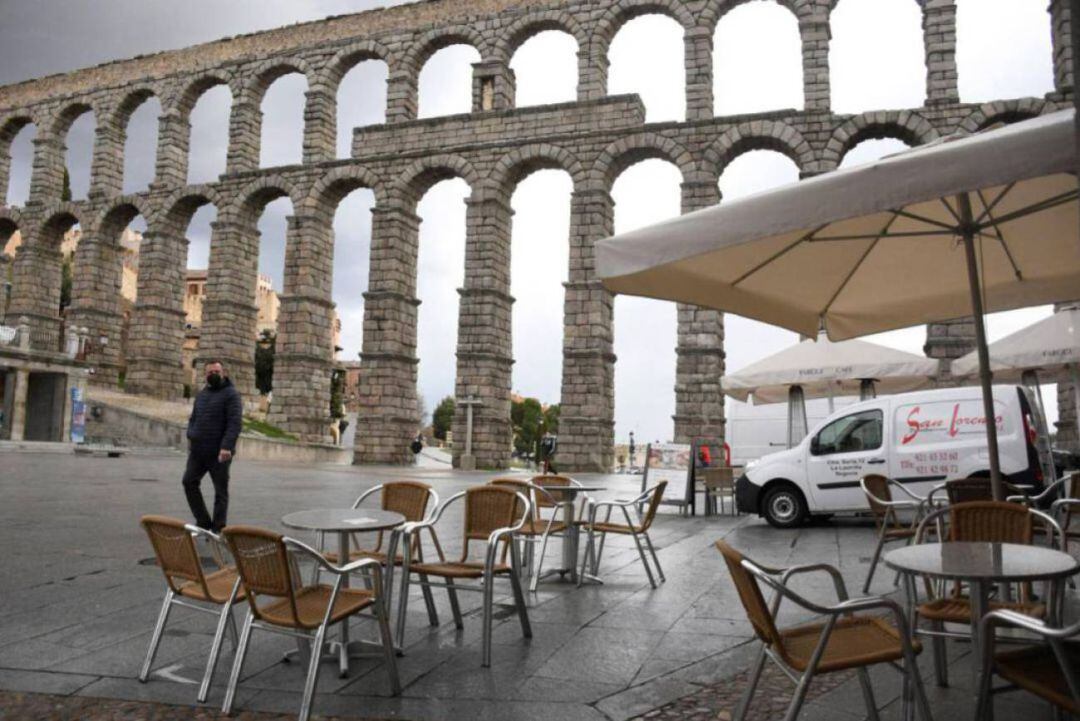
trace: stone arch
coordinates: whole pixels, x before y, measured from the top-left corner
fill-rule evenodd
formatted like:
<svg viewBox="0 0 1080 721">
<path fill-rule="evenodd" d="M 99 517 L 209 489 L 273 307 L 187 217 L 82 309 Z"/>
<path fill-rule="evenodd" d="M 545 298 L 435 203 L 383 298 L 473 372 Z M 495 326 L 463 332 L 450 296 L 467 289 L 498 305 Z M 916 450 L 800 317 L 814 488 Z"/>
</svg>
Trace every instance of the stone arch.
<svg viewBox="0 0 1080 721">
<path fill-rule="evenodd" d="M 900 139 L 912 146 L 922 145 L 938 138 L 939 133 L 930 122 L 920 115 L 910 111 L 873 111 L 854 116 L 835 129 L 824 150 L 822 160 L 823 170 L 831 170 L 837 168 L 845 155 L 849 150 L 863 140 L 893 137 Z"/>
<path fill-rule="evenodd" d="M 704 166 L 714 171 L 717 178 L 721 176 L 730 162 L 743 153 L 755 150 L 770 150 L 778 152 L 792 160 L 803 174 L 813 170 L 814 154 L 811 145 L 797 129 L 782 121 L 766 120 L 740 123 L 724 132 L 705 152 Z"/>
<path fill-rule="evenodd" d="M 332 214 L 340 202 L 353 191 L 359 188 L 366 188 L 372 190 L 375 196 L 376 206 L 383 205 L 386 201 L 384 186 L 379 177 L 364 167 L 342 166 L 322 175 L 303 200 L 303 206 L 305 210 L 321 209 Z"/>
<path fill-rule="evenodd" d="M 309 79 L 313 87 L 322 87 L 336 93 L 339 85 L 352 68 L 361 63 L 368 60 L 381 60 L 387 64 L 388 68 L 392 73 L 392 55 L 388 48 L 378 41 L 366 40 L 353 43 L 343 48 L 336 53 L 317 74 Z"/>
<path fill-rule="evenodd" d="M 481 58 L 488 57 L 490 53 L 486 39 L 475 28 L 468 26 L 457 26 L 432 30 L 417 38 L 402 60 L 402 67 L 408 69 L 413 75 L 418 77 L 421 70 L 429 58 L 443 48 L 458 44 L 470 45 L 480 53 Z"/>
<path fill-rule="evenodd" d="M 147 201 L 141 195 L 126 195 L 112 202 L 109 207 L 99 213 L 94 220 L 95 227 L 103 241 L 111 244 L 135 217 L 141 216 L 149 223 L 151 217 Z"/>
<path fill-rule="evenodd" d="M 710 34 L 714 33 L 719 23 L 727 13 L 737 7 L 755 0 L 708 0 L 699 15 L 698 26 L 707 29 Z M 813 3 L 801 3 L 797 0 L 772 0 L 776 4 L 790 11 L 797 19 L 813 10 Z"/>
<path fill-rule="evenodd" d="M 182 188 L 175 191 L 160 205 L 156 213 L 147 221 L 157 224 L 162 224 L 165 229 L 178 233 L 183 233 L 193 214 L 204 205 L 210 204 L 219 209 L 223 207 L 223 199 L 216 189 L 211 185 L 201 185 Z"/>
<path fill-rule="evenodd" d="M 16 208 L 12 208 L 0 206 L 0 253 L 7 242 L 14 233 L 19 231 L 22 225 L 22 219 L 21 212 Z"/>
<path fill-rule="evenodd" d="M 266 91 L 275 81 L 284 76 L 296 73 L 303 75 L 310 87 L 312 81 L 316 76 L 307 61 L 300 57 L 283 59 L 272 59 L 259 64 L 251 69 L 253 75 L 241 91 L 247 94 L 247 99 L 257 106 L 261 101 Z"/>
<path fill-rule="evenodd" d="M 235 200 L 227 206 L 226 213 L 229 217 L 239 222 L 254 226 L 258 221 L 260 215 L 267 204 L 281 197 L 288 197 L 293 206 L 294 210 L 300 206 L 303 201 L 303 197 L 292 184 L 279 177 L 274 177 L 255 180 L 238 193 Z M 219 206 L 219 214 L 224 209 Z"/>
<path fill-rule="evenodd" d="M 1025 98 L 1023 99 L 994 101 L 983 104 L 970 113 L 958 126 L 958 132 L 969 134 L 986 128 L 998 122 L 1009 123 L 1032 118 L 1050 111 L 1052 109 L 1043 99 L 1035 98 Z"/>
<path fill-rule="evenodd" d="M 70 129 L 72 124 L 80 117 L 88 112 L 94 113 L 96 118 L 98 114 L 93 106 L 89 102 L 82 100 L 72 102 L 65 106 L 56 115 L 50 128 L 50 134 L 54 137 L 62 140 Z"/>
<path fill-rule="evenodd" d="M 34 124 L 34 120 L 29 114 L 23 113 L 17 113 L 6 118 L 0 122 L 0 156 L 9 151 L 9 146 L 22 129 L 29 125 Z"/>
<path fill-rule="evenodd" d="M 226 75 L 215 73 L 206 73 L 195 77 L 187 82 L 180 91 L 163 102 L 163 113 L 173 109 L 185 118 L 189 115 L 201 96 L 207 91 L 220 85 L 226 86 L 233 90 Z M 237 100 L 234 95 L 233 100 Z"/>
<path fill-rule="evenodd" d="M 107 120 L 108 124 L 118 130 L 125 131 L 132 114 L 145 102 L 154 97 L 159 97 L 158 91 L 150 87 L 140 87 L 127 93 L 117 105 Z"/>
<path fill-rule="evenodd" d="M 440 181 L 459 177 L 466 181 L 475 194 L 480 182 L 480 177 L 469 161 L 458 155 L 437 155 L 414 162 L 398 176 L 403 179 L 395 189 L 413 204 L 418 203 L 430 188 Z"/>
<path fill-rule="evenodd" d="M 623 171 L 635 164 L 653 158 L 669 161 L 681 171 L 683 183 L 696 179 L 698 172 L 697 164 L 689 151 L 675 140 L 653 133 L 642 133 L 618 140 L 608 146 L 601 154 L 594 165 L 592 175 L 594 188 L 610 192 L 613 183 Z"/>
<path fill-rule="evenodd" d="M 619 0 L 608 9 L 598 20 L 593 32 L 593 37 L 598 49 L 606 56 L 607 50 L 618 31 L 629 21 L 642 15 L 657 14 L 667 16 L 679 23 L 687 33 L 697 25 L 696 17 L 686 8 L 686 3 L 679 0 Z"/>
<path fill-rule="evenodd" d="M 579 187 L 586 181 L 587 173 L 585 167 L 571 151 L 559 146 L 543 143 L 513 149 L 501 157 L 488 176 L 487 184 L 494 190 L 505 190 L 509 195 L 526 178 L 533 173 L 545 169 L 555 169 L 565 171 L 571 178 L 575 187 Z"/>
<path fill-rule="evenodd" d="M 68 230 L 78 223 L 85 233 L 87 229 L 82 222 L 82 210 L 77 204 L 69 202 L 63 202 L 52 207 L 39 227 L 39 231 L 37 240 L 42 244 L 55 250 L 59 250 L 63 235 Z"/>
<path fill-rule="evenodd" d="M 574 38 L 581 53 L 589 44 L 589 35 L 572 14 L 559 10 L 546 10 L 525 15 L 507 27 L 493 52 L 494 59 L 508 65 L 521 45 L 538 33 L 552 30 L 564 32 Z"/>
</svg>

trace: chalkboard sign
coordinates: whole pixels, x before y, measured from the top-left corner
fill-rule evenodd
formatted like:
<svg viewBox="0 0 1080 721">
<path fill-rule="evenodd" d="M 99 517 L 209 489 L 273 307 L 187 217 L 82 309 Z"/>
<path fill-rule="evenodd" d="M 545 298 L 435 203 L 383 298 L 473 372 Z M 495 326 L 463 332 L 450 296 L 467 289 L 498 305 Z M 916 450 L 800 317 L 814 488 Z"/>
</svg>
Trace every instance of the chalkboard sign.
<svg viewBox="0 0 1080 721">
<path fill-rule="evenodd" d="M 676 505 L 685 510 L 693 503 L 693 493 L 692 476 L 694 464 L 694 448 L 688 444 L 648 444 L 646 451 L 645 467 L 641 487 L 643 492 L 648 488 L 654 486 L 662 481 L 668 481 L 661 503 L 665 505 Z"/>
</svg>

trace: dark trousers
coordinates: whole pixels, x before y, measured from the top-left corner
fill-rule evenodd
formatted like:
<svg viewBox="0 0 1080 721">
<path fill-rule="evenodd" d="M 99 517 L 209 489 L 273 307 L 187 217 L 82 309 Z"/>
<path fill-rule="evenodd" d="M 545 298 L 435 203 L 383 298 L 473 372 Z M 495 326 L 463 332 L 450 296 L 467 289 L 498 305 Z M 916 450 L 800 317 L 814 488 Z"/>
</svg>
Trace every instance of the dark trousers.
<svg viewBox="0 0 1080 721">
<path fill-rule="evenodd" d="M 219 463 L 217 451 L 210 453 L 204 451 L 190 450 L 182 483 L 187 500 L 197 526 L 217 532 L 225 527 L 227 514 L 229 471 L 231 462 Z M 214 499 L 213 518 L 209 514 L 200 487 L 202 479 L 206 473 L 210 474 L 214 488 Z"/>
</svg>

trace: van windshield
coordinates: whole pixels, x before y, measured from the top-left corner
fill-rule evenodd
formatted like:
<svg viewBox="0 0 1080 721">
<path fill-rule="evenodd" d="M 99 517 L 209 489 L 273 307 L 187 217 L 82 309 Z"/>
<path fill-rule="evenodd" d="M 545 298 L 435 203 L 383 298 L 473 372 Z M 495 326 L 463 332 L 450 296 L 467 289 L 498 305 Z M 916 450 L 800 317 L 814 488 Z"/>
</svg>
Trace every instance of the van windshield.
<svg viewBox="0 0 1080 721">
<path fill-rule="evenodd" d="M 881 447 L 883 432 L 883 413 L 879 410 L 868 410 L 842 417 L 828 424 L 818 433 L 812 446 L 812 452 L 815 456 L 873 450 Z"/>
</svg>

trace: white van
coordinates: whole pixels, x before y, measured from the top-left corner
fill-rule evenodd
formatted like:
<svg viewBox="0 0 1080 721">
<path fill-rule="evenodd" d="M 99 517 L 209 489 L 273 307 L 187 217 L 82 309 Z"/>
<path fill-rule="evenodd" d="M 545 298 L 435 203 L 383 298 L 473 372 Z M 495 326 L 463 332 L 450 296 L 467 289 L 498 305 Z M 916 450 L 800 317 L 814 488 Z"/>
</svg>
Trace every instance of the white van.
<svg viewBox="0 0 1080 721">
<path fill-rule="evenodd" d="M 736 483 L 736 505 L 741 512 L 759 514 L 777 528 L 797 527 L 813 515 L 868 511 L 868 505 L 859 483 L 864 474 L 883 474 L 906 485 L 916 494 L 925 495 L 936 485 L 951 479 L 990 475 L 982 395 L 979 387 L 960 387 L 886 396 L 850 405 L 825 418 L 798 446 L 751 462 Z M 1021 386 L 993 386 L 1001 470 L 1010 482 L 1043 486 L 1038 447 L 1046 444 L 1045 426 L 1029 391 Z"/>
</svg>

